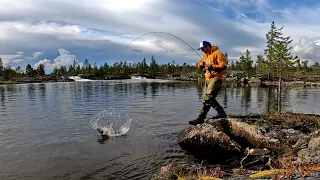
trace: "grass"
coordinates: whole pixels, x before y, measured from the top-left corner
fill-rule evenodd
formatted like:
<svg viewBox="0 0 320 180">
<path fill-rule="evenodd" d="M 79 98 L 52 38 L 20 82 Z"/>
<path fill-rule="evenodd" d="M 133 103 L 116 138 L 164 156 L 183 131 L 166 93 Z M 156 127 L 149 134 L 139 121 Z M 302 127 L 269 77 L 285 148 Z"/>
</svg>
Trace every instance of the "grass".
<svg viewBox="0 0 320 180">
<path fill-rule="evenodd" d="M 276 169 L 272 169 L 258 172 L 250 175 L 249 177 L 252 179 L 267 177 L 273 176 L 274 180 L 281 179 L 292 179 L 292 175 L 300 176 L 302 180 L 303 178 L 311 174 L 313 172 L 320 172 L 320 164 L 311 164 L 306 162 L 302 160 L 293 161 L 291 157 L 288 157 L 280 159 L 282 167 L 283 168 Z"/>
<path fill-rule="evenodd" d="M 238 115 L 230 115 L 227 117 L 232 118 L 238 118 L 242 119 L 246 122 L 248 122 L 252 120 L 255 121 L 258 119 L 262 119 L 265 120 L 270 121 L 270 123 L 277 125 L 284 125 L 307 134 L 319 129 L 320 129 L 320 115 L 312 114 L 302 114 L 289 112 L 281 113 L 274 112 L 271 112 L 267 113 L 258 114 Z"/>
<path fill-rule="evenodd" d="M 182 164 L 177 163 L 173 163 L 168 165 L 161 168 L 160 172 L 157 173 L 153 175 L 152 180 L 169 180 L 173 179 L 182 180 L 221 180 L 221 177 L 223 177 L 224 173 L 220 168 L 221 167 L 210 168 L 202 165 L 198 165 L 193 167 L 188 167 Z"/>
<path fill-rule="evenodd" d="M 12 81 L 0 81 L 0 85 L 3 84 L 16 84 L 18 82 Z"/>
<path fill-rule="evenodd" d="M 320 128 L 320 115 L 310 114 L 301 114 L 295 113 L 288 112 L 284 113 L 273 113 L 263 114 L 262 117 L 263 119 L 273 121 L 273 123 L 279 124 L 284 123 L 290 126 L 295 129 L 305 133 L 310 133 Z"/>
</svg>

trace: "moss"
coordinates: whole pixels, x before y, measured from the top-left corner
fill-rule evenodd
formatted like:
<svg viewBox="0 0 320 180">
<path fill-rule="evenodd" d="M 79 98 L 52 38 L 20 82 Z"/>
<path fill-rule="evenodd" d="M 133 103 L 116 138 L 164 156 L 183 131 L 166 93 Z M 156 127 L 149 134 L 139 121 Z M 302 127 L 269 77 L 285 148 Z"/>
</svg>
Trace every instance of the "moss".
<svg viewBox="0 0 320 180">
<path fill-rule="evenodd" d="M 285 170 L 281 169 L 276 169 L 274 170 L 269 170 L 261 171 L 257 173 L 250 175 L 249 177 L 253 179 L 258 178 L 266 177 L 268 176 L 277 175 L 284 174 L 285 172 Z"/>
</svg>

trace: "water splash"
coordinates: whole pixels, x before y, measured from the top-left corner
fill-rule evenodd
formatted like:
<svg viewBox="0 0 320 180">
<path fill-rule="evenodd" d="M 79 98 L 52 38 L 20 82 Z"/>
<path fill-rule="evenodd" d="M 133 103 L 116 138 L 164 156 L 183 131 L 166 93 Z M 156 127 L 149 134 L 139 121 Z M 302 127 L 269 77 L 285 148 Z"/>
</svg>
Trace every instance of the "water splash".
<svg viewBox="0 0 320 180">
<path fill-rule="evenodd" d="M 112 137 L 120 136 L 124 135 L 129 131 L 131 122 L 132 120 L 127 113 L 123 112 L 120 110 L 113 108 L 109 108 L 98 113 L 90 120 L 90 124 L 93 129 L 95 129 L 100 128 Z"/>
</svg>

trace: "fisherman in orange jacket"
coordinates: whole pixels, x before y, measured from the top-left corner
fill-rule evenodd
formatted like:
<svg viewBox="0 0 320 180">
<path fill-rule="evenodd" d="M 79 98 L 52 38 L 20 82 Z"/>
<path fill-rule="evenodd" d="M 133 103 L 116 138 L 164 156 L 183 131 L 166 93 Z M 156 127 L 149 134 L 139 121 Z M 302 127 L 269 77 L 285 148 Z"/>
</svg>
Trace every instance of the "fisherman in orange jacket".
<svg viewBox="0 0 320 180">
<path fill-rule="evenodd" d="M 197 67 L 200 69 L 205 70 L 205 76 L 206 90 L 202 107 L 198 116 L 195 120 L 189 121 L 189 124 L 194 125 L 203 123 L 211 107 L 213 107 L 217 112 L 217 116 L 212 118 L 223 118 L 228 117 L 224 110 L 222 106 L 220 105 L 216 99 L 218 93 L 221 89 L 224 76 L 224 72 L 227 67 L 227 62 L 224 54 L 220 51 L 218 46 L 212 46 L 210 42 L 206 41 L 202 41 L 199 46 L 198 50 L 202 50 L 205 53 L 203 57 L 198 63 Z"/>
</svg>

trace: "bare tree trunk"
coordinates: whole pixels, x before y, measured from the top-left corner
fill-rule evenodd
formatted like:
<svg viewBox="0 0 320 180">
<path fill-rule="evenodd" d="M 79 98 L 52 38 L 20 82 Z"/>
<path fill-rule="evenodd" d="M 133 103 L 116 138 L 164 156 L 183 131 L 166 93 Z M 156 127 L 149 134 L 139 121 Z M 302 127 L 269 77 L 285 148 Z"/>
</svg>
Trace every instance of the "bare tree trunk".
<svg viewBox="0 0 320 180">
<path fill-rule="evenodd" d="M 282 78 L 281 80 L 281 75 L 280 73 L 279 77 L 278 92 L 278 96 L 277 94 L 278 98 L 277 96 L 278 102 L 278 113 L 281 113 L 281 82 Z"/>
</svg>

